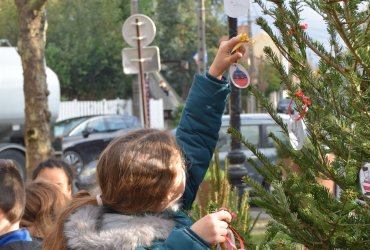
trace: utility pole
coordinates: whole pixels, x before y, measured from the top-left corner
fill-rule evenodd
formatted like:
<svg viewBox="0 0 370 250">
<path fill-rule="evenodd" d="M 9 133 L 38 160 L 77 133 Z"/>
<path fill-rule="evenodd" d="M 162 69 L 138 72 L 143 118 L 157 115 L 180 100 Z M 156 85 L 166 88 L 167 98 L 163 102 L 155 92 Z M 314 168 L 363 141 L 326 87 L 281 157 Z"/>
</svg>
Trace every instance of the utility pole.
<svg viewBox="0 0 370 250">
<path fill-rule="evenodd" d="M 198 0 L 198 72 L 200 73 L 204 73 L 206 69 L 206 52 L 205 31 L 205 13 L 204 0 Z"/>
<path fill-rule="evenodd" d="M 133 76 L 132 81 L 132 109 L 133 115 L 139 118 L 139 120 L 142 115 L 143 114 L 141 105 L 142 101 L 142 98 L 140 88 L 140 75 L 136 75 L 138 76 Z M 138 0 L 131 0 L 131 6 L 130 4 L 131 10 L 131 15 L 138 14 Z"/>
<path fill-rule="evenodd" d="M 139 10 L 138 12 L 138 0 L 131 0 L 130 11 L 131 15 L 136 14 L 138 14 Z"/>
<path fill-rule="evenodd" d="M 257 79 L 255 67 L 254 58 L 253 43 L 249 43 L 248 46 L 248 56 L 249 72 L 251 80 L 251 84 L 254 85 L 257 83 Z M 255 113 L 256 111 L 256 101 L 255 96 L 250 93 L 248 95 L 247 108 L 247 112 L 250 113 Z M 247 0 L 248 5 L 247 10 L 247 16 L 248 32 L 248 36 L 251 40 L 253 34 L 252 33 L 252 25 L 250 0 Z"/>
<path fill-rule="evenodd" d="M 228 172 L 229 180 L 231 185 L 238 188 L 240 194 L 244 193 L 244 189 L 245 185 L 242 181 L 242 177 L 246 175 L 247 171 L 244 166 L 245 156 L 241 149 L 241 143 L 236 139 L 232 137 L 231 140 L 231 150 L 228 154 L 229 165 Z M 231 90 L 229 106 L 230 108 L 230 126 L 240 131 L 240 116 L 241 106 L 240 89 L 235 86 L 231 83 Z M 228 17 L 229 37 L 230 38 L 237 36 L 237 18 Z"/>
</svg>

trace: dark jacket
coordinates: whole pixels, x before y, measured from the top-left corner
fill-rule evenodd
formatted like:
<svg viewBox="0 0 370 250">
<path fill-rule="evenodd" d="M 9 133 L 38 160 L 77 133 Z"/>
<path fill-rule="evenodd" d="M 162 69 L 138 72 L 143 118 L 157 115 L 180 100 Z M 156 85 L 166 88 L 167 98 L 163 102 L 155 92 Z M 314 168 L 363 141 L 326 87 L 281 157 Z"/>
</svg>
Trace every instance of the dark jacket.
<svg viewBox="0 0 370 250">
<path fill-rule="evenodd" d="M 174 209 L 166 211 L 160 214 L 148 214 L 134 216 L 107 212 L 106 208 L 89 205 L 80 209 L 70 216 L 64 227 L 65 234 L 69 249 L 89 250 L 94 249 L 137 249 L 161 249 L 191 250 L 209 249 L 210 245 L 191 230 L 192 221 L 184 211 Z M 218 138 L 218 134 L 221 124 L 221 118 L 225 108 L 227 95 L 231 91 L 225 83 L 214 78 L 197 75 L 194 81 L 184 108 L 180 122 L 176 132 L 177 142 L 185 154 L 187 165 L 187 171 L 186 186 L 181 205 L 182 210 L 190 210 L 196 195 L 197 191 L 209 166 Z"/>
<path fill-rule="evenodd" d="M 22 229 L 16 230 L 0 236 L 0 250 L 36 250 L 41 249 L 41 245 L 38 241 L 33 241 L 28 232 L 27 229 L 23 228 Z"/>
</svg>

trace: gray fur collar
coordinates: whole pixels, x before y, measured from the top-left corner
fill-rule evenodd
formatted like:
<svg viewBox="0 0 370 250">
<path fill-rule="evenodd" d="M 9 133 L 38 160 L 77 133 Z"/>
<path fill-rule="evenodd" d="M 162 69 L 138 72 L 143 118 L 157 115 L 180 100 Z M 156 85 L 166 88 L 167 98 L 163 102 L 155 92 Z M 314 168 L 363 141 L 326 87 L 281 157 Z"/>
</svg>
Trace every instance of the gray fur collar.
<svg viewBox="0 0 370 250">
<path fill-rule="evenodd" d="M 129 250 L 134 249 L 140 246 L 147 247 L 151 246 L 153 241 L 167 238 L 174 226 L 174 221 L 158 216 L 153 215 L 133 216 L 109 213 L 104 213 L 104 207 L 88 205 L 81 208 L 69 217 L 64 226 L 64 231 L 67 242 L 68 249 L 79 250 L 90 250 L 97 249 L 106 250 L 110 249 Z"/>
</svg>

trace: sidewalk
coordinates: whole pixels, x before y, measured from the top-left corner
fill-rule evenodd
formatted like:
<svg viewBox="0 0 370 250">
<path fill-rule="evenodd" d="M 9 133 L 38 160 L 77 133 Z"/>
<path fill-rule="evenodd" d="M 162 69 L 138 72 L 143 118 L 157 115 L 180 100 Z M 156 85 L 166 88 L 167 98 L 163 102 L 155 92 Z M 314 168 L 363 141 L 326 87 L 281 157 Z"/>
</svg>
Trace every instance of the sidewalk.
<svg viewBox="0 0 370 250">
<path fill-rule="evenodd" d="M 263 209 L 256 207 L 250 207 L 249 212 L 250 215 L 252 220 L 254 220 L 258 215 L 262 210 L 262 212 L 260 216 L 259 216 L 258 220 L 255 225 L 252 231 L 252 234 L 261 234 L 265 232 L 267 224 L 271 218 L 269 215 L 264 212 L 263 213 Z"/>
</svg>

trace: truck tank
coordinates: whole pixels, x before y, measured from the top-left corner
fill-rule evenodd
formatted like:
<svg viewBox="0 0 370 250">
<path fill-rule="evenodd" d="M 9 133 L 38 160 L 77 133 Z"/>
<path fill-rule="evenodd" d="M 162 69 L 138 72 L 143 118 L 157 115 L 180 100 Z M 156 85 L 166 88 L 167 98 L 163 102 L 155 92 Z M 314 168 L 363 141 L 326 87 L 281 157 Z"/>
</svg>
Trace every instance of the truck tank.
<svg viewBox="0 0 370 250">
<path fill-rule="evenodd" d="M 25 175 L 25 149 L 23 143 L 23 139 L 25 111 L 25 104 L 23 88 L 23 70 L 20 56 L 15 47 L 0 47 L 0 159 L 9 158 L 15 160 L 24 177 Z M 60 87 L 58 77 L 50 68 L 46 67 L 47 86 L 49 91 L 48 102 L 49 111 L 51 112 L 53 122 L 57 119 L 59 111 L 60 95 Z"/>
</svg>

